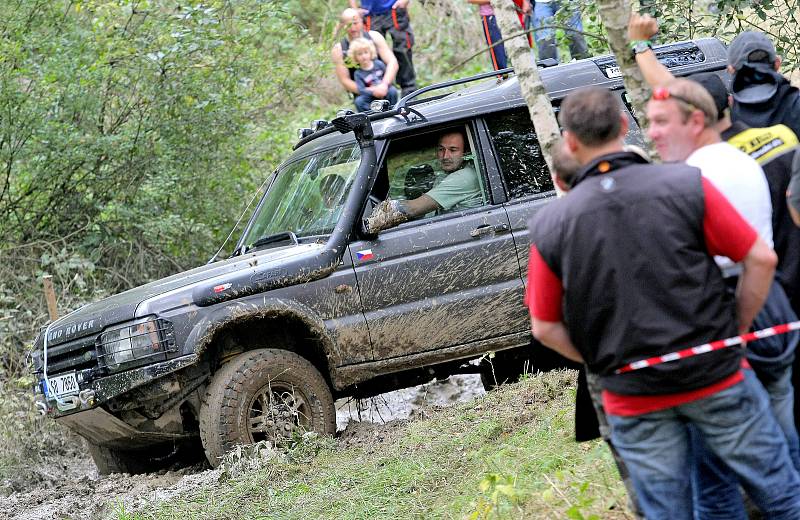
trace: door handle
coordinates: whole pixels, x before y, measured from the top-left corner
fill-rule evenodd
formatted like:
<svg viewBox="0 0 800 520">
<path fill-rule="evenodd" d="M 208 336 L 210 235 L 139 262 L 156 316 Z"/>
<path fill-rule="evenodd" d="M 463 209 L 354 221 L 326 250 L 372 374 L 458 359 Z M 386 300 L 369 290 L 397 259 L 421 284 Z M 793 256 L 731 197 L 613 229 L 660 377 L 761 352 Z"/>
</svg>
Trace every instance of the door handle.
<svg viewBox="0 0 800 520">
<path fill-rule="evenodd" d="M 504 233 L 510 231 L 510 226 L 507 224 L 501 224 L 493 225 L 485 224 L 472 229 L 470 232 L 471 237 L 478 238 L 489 234 Z"/>
</svg>

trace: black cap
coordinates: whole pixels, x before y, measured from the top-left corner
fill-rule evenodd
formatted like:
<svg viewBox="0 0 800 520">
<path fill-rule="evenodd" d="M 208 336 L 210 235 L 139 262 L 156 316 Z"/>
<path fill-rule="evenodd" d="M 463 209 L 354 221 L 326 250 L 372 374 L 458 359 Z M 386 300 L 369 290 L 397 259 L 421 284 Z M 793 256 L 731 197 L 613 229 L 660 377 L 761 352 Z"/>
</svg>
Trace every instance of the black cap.
<svg viewBox="0 0 800 520">
<path fill-rule="evenodd" d="M 777 58 L 776 50 L 773 43 L 764 33 L 756 31 L 746 31 L 739 34 L 731 43 L 728 49 L 728 63 L 737 71 L 747 63 L 764 63 L 773 64 Z"/>
<path fill-rule="evenodd" d="M 717 74 L 711 73 L 698 73 L 689 76 L 690 79 L 698 83 L 708 91 L 713 100 L 717 110 L 717 120 L 721 120 L 725 114 L 725 109 L 728 108 L 728 92 L 722 80 Z"/>
</svg>

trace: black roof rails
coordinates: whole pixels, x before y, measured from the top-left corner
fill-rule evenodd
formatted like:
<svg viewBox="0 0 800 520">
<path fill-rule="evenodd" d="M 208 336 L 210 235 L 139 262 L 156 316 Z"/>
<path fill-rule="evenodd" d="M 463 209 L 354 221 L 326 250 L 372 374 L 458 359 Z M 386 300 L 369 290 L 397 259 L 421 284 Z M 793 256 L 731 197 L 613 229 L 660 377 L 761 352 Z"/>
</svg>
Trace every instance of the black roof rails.
<svg viewBox="0 0 800 520">
<path fill-rule="evenodd" d="M 404 117 L 408 121 L 407 115 L 410 111 L 407 107 L 415 98 L 424 93 L 443 89 L 448 87 L 471 82 L 495 76 L 502 76 L 510 74 L 514 74 L 514 69 L 510 67 L 503 69 L 479 74 L 467 77 L 434 84 L 421 88 L 409 94 L 398 101 L 391 110 L 384 112 L 373 112 L 368 113 L 370 121 L 374 121 L 398 115 Z M 310 135 L 300 139 L 293 147 L 293 151 L 306 143 L 322 136 L 335 132 L 337 130 L 331 126 L 327 126 Z M 538 67 L 547 67 L 557 65 L 557 61 L 553 59 L 546 59 L 537 61 Z M 418 104 L 424 100 L 418 100 Z"/>
<path fill-rule="evenodd" d="M 400 99 L 392 109 L 397 110 L 404 107 L 413 99 L 424 93 L 474 81 L 495 76 L 500 76 L 514 73 L 514 69 L 509 67 L 504 69 L 490 72 L 482 73 L 472 76 L 443 82 L 430 85 L 416 90 Z"/>
</svg>

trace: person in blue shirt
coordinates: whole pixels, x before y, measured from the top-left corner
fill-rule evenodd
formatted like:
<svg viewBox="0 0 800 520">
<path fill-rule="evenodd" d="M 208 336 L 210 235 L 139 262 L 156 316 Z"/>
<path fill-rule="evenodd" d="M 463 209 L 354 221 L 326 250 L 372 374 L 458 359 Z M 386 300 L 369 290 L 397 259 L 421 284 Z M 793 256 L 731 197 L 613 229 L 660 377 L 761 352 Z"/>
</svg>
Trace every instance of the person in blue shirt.
<svg viewBox="0 0 800 520">
<path fill-rule="evenodd" d="M 354 77 L 358 90 L 358 94 L 354 101 L 359 112 L 368 111 L 373 100 L 378 99 L 374 94 L 372 89 L 382 83 L 386 75 L 386 66 L 381 60 L 377 59 L 377 53 L 374 44 L 365 38 L 357 38 L 350 43 L 348 56 L 352 61 L 358 64 L 359 69 L 355 70 Z M 397 89 L 393 86 L 389 85 L 386 96 L 381 99 L 386 99 L 393 104 L 397 102 L 398 96 Z"/>
</svg>

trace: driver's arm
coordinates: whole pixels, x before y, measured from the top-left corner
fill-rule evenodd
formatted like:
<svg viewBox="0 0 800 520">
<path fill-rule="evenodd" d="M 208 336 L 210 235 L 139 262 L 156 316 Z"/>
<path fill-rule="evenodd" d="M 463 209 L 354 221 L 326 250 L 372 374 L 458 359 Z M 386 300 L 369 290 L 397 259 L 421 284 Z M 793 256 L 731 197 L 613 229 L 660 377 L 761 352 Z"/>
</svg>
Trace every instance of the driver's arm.
<svg viewBox="0 0 800 520">
<path fill-rule="evenodd" d="M 405 209 L 407 214 L 412 218 L 415 218 L 426 214 L 435 210 L 441 209 L 441 207 L 433 198 L 426 194 L 424 194 L 412 200 L 399 201 L 399 204 Z"/>
</svg>

